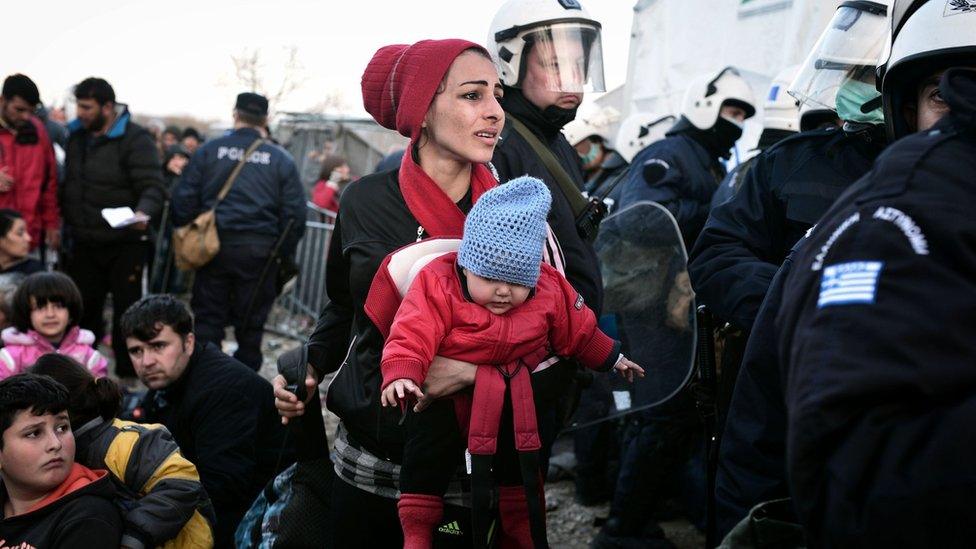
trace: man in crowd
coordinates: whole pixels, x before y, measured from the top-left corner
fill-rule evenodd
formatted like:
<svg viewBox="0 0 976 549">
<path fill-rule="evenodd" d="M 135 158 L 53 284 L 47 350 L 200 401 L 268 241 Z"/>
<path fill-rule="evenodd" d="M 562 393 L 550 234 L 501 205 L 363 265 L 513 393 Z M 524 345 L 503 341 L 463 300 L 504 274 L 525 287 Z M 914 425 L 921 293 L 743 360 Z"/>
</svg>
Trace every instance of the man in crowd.
<svg viewBox="0 0 976 549">
<path fill-rule="evenodd" d="M 204 140 L 202 136 L 198 130 L 192 127 L 187 127 L 182 133 L 180 144 L 189 152 L 191 156 L 196 152 L 203 142 Z"/>
<path fill-rule="evenodd" d="M 233 532 L 257 494 L 278 471 L 293 461 L 291 451 L 285 447 L 284 429 L 275 410 L 271 384 L 236 360 L 223 354 L 218 347 L 195 338 L 192 316 L 185 306 L 170 295 L 150 295 L 135 304 L 121 317 L 121 328 L 132 363 L 139 377 L 149 390 L 142 404 L 142 419 L 147 422 L 164 424 L 169 430 L 186 457 L 198 467 L 201 481 L 210 497 L 217 516 L 216 547 L 233 547 Z"/>
<path fill-rule="evenodd" d="M 304 231 L 306 197 L 293 158 L 283 148 L 264 140 L 263 129 L 267 123 L 268 99 L 254 93 L 243 93 L 238 96 L 234 111 L 234 131 L 227 136 L 207 142 L 194 156 L 173 191 L 172 206 L 174 225 L 180 226 L 190 222 L 201 213 L 215 206 L 218 195 L 237 165 L 244 163 L 226 195 L 216 208 L 216 223 L 221 246 L 218 255 L 196 273 L 191 304 L 197 319 L 197 337 L 202 341 L 220 345 L 226 325 L 233 325 L 238 348 L 233 356 L 256 371 L 262 363 L 261 344 L 264 323 L 276 295 L 277 264 L 284 259 L 290 260 Z"/>
<path fill-rule="evenodd" d="M 159 218 L 166 197 L 158 151 L 151 135 L 133 121 L 126 105 L 116 102 L 114 88 L 102 78 L 87 78 L 74 88 L 78 118 L 69 125 L 71 133 L 68 144 L 65 181 L 59 192 L 59 201 L 71 242 L 65 267 L 80 289 L 84 302 L 81 326 L 94 332 L 99 340 L 104 332 L 103 310 L 107 292 L 112 294 L 113 312 L 113 344 L 117 375 L 122 378 L 135 377 L 119 328 L 121 314 L 142 295 L 142 270 L 149 252 L 147 221 L 141 221 L 113 229 L 102 215 L 104 208 L 130 207 L 137 215 Z"/>
<path fill-rule="evenodd" d="M 32 240 L 32 249 L 44 242 L 50 248 L 57 249 L 60 243 L 60 216 L 57 203 L 57 167 L 52 144 L 42 122 L 33 114 L 40 103 L 39 89 L 30 78 L 22 74 L 15 74 L 5 78 L 0 99 L 0 207 L 21 212 Z"/>
</svg>

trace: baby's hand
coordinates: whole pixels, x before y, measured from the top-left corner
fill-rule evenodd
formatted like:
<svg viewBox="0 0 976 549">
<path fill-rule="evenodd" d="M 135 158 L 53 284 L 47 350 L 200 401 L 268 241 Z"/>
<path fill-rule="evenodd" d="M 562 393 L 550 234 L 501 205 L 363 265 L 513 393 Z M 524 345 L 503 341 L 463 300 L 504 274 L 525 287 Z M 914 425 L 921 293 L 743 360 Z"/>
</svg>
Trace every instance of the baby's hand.
<svg viewBox="0 0 976 549">
<path fill-rule="evenodd" d="M 407 393 L 412 394 L 419 400 L 424 396 L 420 388 L 414 382 L 409 379 L 402 378 L 392 382 L 382 391 L 381 400 L 383 406 L 397 406 L 399 401 L 403 401 Z"/>
<path fill-rule="evenodd" d="M 617 362 L 614 367 L 621 375 L 630 382 L 634 382 L 635 374 L 639 377 L 644 377 L 644 371 L 640 366 L 621 355 L 620 359 Z"/>
</svg>

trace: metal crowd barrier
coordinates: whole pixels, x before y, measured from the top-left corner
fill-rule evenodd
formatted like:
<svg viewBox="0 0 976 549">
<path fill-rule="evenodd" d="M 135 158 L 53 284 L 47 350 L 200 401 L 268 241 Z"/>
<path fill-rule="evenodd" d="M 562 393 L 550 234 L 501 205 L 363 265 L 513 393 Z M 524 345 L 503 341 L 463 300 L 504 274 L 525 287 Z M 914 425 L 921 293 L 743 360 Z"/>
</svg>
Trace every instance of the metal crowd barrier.
<svg viewBox="0 0 976 549">
<path fill-rule="evenodd" d="M 329 247 L 334 226 L 336 213 L 319 207 L 308 201 L 308 212 L 305 234 L 297 246 L 295 260 L 300 270 L 296 280 L 288 285 L 276 300 L 265 324 L 265 330 L 278 335 L 303 341 L 309 336 L 322 309 L 329 302 L 326 290 L 326 264 Z"/>
</svg>

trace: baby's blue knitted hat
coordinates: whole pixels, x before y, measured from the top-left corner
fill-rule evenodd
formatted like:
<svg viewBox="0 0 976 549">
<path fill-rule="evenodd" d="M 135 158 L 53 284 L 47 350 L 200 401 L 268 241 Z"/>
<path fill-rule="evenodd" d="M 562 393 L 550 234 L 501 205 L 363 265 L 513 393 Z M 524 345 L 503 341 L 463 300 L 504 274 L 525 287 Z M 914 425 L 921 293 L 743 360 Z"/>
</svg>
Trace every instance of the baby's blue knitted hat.
<svg viewBox="0 0 976 549">
<path fill-rule="evenodd" d="M 538 280 L 543 249 L 547 234 L 546 221 L 551 203 L 551 195 L 546 185 L 539 179 L 522 175 L 483 194 L 466 217 L 462 242 L 458 254 L 458 263 L 464 268 L 481 277 L 498 280 L 533 288 Z"/>
</svg>

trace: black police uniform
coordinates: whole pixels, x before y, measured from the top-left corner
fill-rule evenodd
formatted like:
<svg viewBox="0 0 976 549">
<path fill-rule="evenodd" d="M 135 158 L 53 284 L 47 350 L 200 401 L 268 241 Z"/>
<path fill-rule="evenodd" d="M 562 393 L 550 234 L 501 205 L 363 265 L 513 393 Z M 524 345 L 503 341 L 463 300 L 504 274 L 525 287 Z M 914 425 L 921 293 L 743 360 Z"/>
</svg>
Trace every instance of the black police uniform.
<svg viewBox="0 0 976 549">
<path fill-rule="evenodd" d="M 866 173 L 885 143 L 879 129 L 854 133 L 835 128 L 805 132 L 786 139 L 762 153 L 752 161 L 738 192 L 729 200 L 715 207 L 690 253 L 689 271 L 698 302 L 708 305 L 714 315 L 746 331 L 750 330 L 772 277 L 792 247 L 851 183 Z"/>
<path fill-rule="evenodd" d="M 787 469 L 795 505 L 812 547 L 906 546 L 951 547 L 971 546 L 976 536 L 976 436 L 976 372 L 973 349 L 976 332 L 976 130 L 976 71 L 953 69 L 944 74 L 940 92 L 952 111 L 931 130 L 907 137 L 891 146 L 880 158 L 875 167 L 832 207 L 797 254 L 793 270 L 786 282 L 782 309 L 776 320 L 780 327 L 779 352 L 783 369 L 787 412 Z"/>
<path fill-rule="evenodd" d="M 277 268 L 268 268 L 262 281 L 260 276 L 269 263 L 275 243 L 281 238 L 280 257 L 292 257 L 305 228 L 306 196 L 294 162 L 288 151 L 267 141 L 253 153 L 243 167 L 229 192 L 216 209 L 216 220 L 221 246 L 220 251 L 214 259 L 196 272 L 191 304 L 195 317 L 195 333 L 199 340 L 220 345 L 226 326 L 233 325 L 238 346 L 234 357 L 253 369 L 260 368 L 262 360 L 260 348 L 264 323 L 276 296 Z M 172 192 L 172 207 L 174 226 L 182 226 L 213 206 L 218 193 L 243 154 L 260 136 L 257 130 L 244 127 L 224 137 L 207 142 L 196 152 Z"/>
<path fill-rule="evenodd" d="M 702 133 L 693 130 L 667 134 L 667 138 L 653 143 L 641 151 L 634 157 L 625 180 L 621 185 L 620 203 L 616 206 L 618 210 L 641 201 L 654 201 L 668 209 L 677 221 L 687 248 L 690 249 L 702 228 L 708 215 L 712 197 L 719 183 L 726 174 L 725 168 L 717 159 L 719 155 L 711 151 L 692 136 Z M 643 168 L 647 162 L 660 162 L 665 171 L 662 178 L 650 184 L 644 180 Z"/>
<path fill-rule="evenodd" d="M 689 269 L 699 302 L 707 304 L 718 317 L 731 321 L 736 330 L 726 336 L 722 380 L 718 397 L 724 425 L 716 476 L 716 520 L 718 537 L 722 537 L 758 503 L 787 496 L 783 466 L 785 434 L 782 399 L 778 392 L 777 364 L 768 345 L 774 336 L 772 318 L 778 310 L 779 296 L 767 296 L 766 317 L 760 333 L 752 326 L 771 280 L 792 246 L 804 235 L 842 191 L 868 170 L 884 143 L 880 127 L 853 132 L 830 128 L 795 135 L 764 151 L 752 160 L 737 194 L 713 210 L 693 250 Z M 738 373 L 740 360 L 745 371 Z"/>
<path fill-rule="evenodd" d="M 773 278 L 758 313 L 745 349 L 741 367 L 736 378 L 724 430 L 721 439 L 715 481 L 715 506 L 717 537 L 722 539 L 757 505 L 763 502 L 789 497 L 785 465 L 786 443 L 786 411 L 782 393 L 778 359 L 776 351 L 777 331 L 774 320 L 781 306 L 784 282 L 792 268 L 795 249 L 803 243 L 802 238 L 789 254 Z"/>
</svg>

